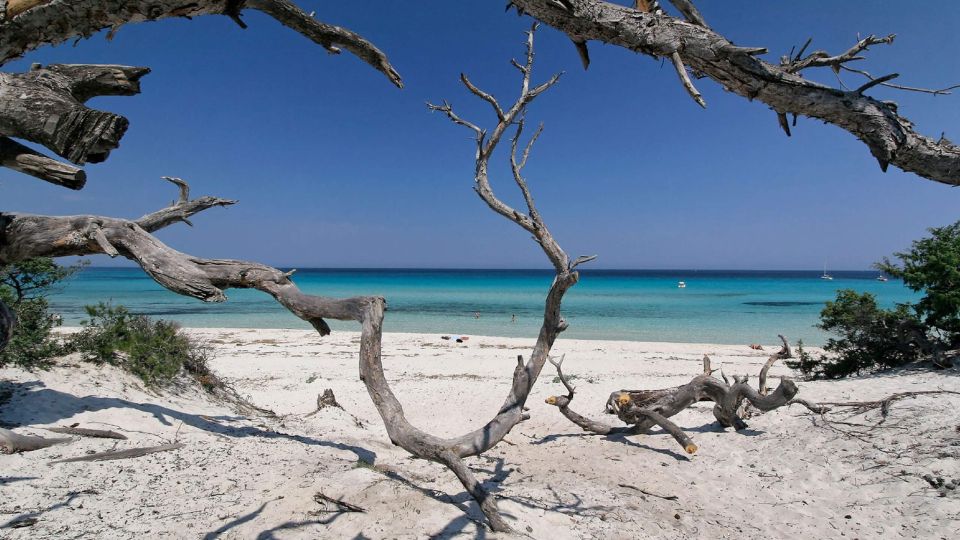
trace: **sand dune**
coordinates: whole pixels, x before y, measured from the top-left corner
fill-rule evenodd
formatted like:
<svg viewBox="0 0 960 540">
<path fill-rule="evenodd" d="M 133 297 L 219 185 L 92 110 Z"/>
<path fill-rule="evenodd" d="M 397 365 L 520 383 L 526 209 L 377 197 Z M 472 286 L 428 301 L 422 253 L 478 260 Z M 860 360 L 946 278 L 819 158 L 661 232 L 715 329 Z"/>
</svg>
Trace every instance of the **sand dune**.
<svg viewBox="0 0 960 540">
<path fill-rule="evenodd" d="M 136 379 L 112 368 L 73 363 L 35 374 L 13 369 L 0 370 L 0 423 L 26 434 L 51 435 L 40 427 L 71 424 L 123 432 L 129 440 L 85 439 L 21 455 L 0 455 L 0 538 L 358 538 L 491 537 L 479 524 L 481 514 L 451 473 L 439 465 L 419 460 L 392 446 L 357 374 L 357 333 L 338 333 L 323 340 L 311 332 L 286 330 L 192 329 L 216 348 L 215 370 L 253 403 L 277 411 L 279 418 L 245 417 L 193 390 L 175 394 L 148 392 Z M 953 538 L 960 523 L 960 492 L 930 487 L 923 474 L 960 479 L 960 395 L 923 396 L 895 403 L 882 427 L 861 435 L 857 426 L 825 422 L 795 406 L 752 418 L 745 432 L 722 431 L 715 423 L 708 403 L 699 404 L 675 417 L 701 448 L 694 456 L 685 456 L 669 436 L 660 432 L 622 440 L 586 435 L 542 400 L 564 390 L 546 370 L 530 398 L 532 419 L 515 428 L 502 445 L 468 463 L 500 500 L 501 508 L 518 529 L 533 538 L 836 538 Z M 413 423 L 437 435 L 455 435 L 483 424 L 498 408 L 506 394 L 517 354 L 526 354 L 533 340 L 474 336 L 464 345 L 441 340 L 438 335 L 386 334 L 384 365 Z M 756 374 L 768 354 L 745 346 L 560 340 L 554 353 L 568 355 L 564 367 L 577 385 L 574 409 L 600 419 L 607 394 L 621 388 L 653 388 L 683 384 L 700 371 L 700 356 L 709 353 L 727 374 Z M 903 391 L 941 389 L 960 391 L 960 379 L 957 372 L 904 372 L 832 382 L 800 382 L 800 396 L 815 401 L 868 400 Z M 98 451 L 164 444 L 173 440 L 187 444 L 182 449 L 127 460 L 47 465 L 50 461 Z M 311 416 L 319 392 L 331 387 L 345 410 L 327 408 Z M 334 504 L 316 501 L 317 492 L 363 508 L 366 512 L 338 512 Z M 843 419 L 847 423 L 876 422 L 878 411 Z M 771 372 L 774 378 L 791 373 L 779 364 Z"/>
</svg>

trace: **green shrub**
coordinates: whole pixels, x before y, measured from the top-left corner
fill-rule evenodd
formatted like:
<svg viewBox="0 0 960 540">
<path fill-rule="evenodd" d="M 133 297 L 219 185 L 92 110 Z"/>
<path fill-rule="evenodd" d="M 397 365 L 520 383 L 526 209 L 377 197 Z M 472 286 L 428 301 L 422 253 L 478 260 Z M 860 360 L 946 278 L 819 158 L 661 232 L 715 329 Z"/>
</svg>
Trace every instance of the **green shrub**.
<svg viewBox="0 0 960 540">
<path fill-rule="evenodd" d="M 66 353 L 60 339 L 52 334 L 52 329 L 60 325 L 60 319 L 49 312 L 49 304 L 45 297 L 59 284 L 81 269 L 82 265 L 63 267 L 50 258 L 35 258 L 0 267 L 0 300 L 7 305 L 16 316 L 17 320 L 12 339 L 0 353 L 0 366 L 13 365 L 27 369 L 44 369 L 51 365 L 52 359 Z"/>
<path fill-rule="evenodd" d="M 913 309 L 926 327 L 935 332 L 946 348 L 960 348 L 960 221 L 948 226 L 928 229 L 930 236 L 913 242 L 909 251 L 895 253 L 901 264 L 896 264 L 887 259 L 875 266 L 879 269 L 903 280 L 904 284 L 916 292 L 921 292 L 925 294 Z"/>
<path fill-rule="evenodd" d="M 116 365 L 138 376 L 148 385 L 157 386 L 171 383 L 182 370 L 207 387 L 217 382 L 207 367 L 208 349 L 185 334 L 176 323 L 163 320 L 154 320 L 144 315 L 131 314 L 125 307 L 101 303 L 96 306 L 85 306 L 89 319 L 82 322 L 83 329 L 71 338 L 72 345 L 87 361 Z"/>
<path fill-rule="evenodd" d="M 919 360 L 925 352 L 927 338 L 924 327 L 909 305 L 898 305 L 893 311 L 879 308 L 874 295 L 850 290 L 841 290 L 834 301 L 828 302 L 821 314 L 820 328 L 838 335 L 838 338 L 830 338 L 823 349 L 832 355 L 821 357 L 810 366 L 812 376 L 835 378 L 903 365 Z"/>
</svg>

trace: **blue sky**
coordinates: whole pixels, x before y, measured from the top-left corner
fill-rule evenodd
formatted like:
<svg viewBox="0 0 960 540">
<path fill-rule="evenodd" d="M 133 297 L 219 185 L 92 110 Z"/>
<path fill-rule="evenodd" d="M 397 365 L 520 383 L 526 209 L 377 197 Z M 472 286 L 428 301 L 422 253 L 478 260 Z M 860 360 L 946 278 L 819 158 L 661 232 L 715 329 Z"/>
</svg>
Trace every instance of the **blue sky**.
<svg viewBox="0 0 960 540">
<path fill-rule="evenodd" d="M 523 53 L 523 33 L 532 21 L 503 12 L 503 3 L 478 0 L 399 2 L 365 0 L 338 2 L 300 1 L 321 20 L 354 29 L 384 49 L 405 80 L 403 91 L 351 55 L 333 56 L 266 17 L 248 11 L 245 32 L 223 16 L 123 26 L 109 43 L 102 33 L 78 43 L 36 51 L 5 67 L 11 72 L 26 69 L 31 62 L 116 63 L 151 66 L 139 96 L 96 98 L 91 105 L 128 116 L 132 124 L 120 146 L 105 163 L 87 166 L 88 187 L 76 193 L 0 168 L 0 195 L 5 210 L 50 214 L 98 214 L 135 217 L 168 203 L 176 193 L 159 176 L 180 176 L 192 183 L 194 193 L 240 199 L 239 206 L 209 211 L 193 219 L 196 227 L 174 226 L 158 235 L 175 248 L 200 256 L 251 259 L 285 267 L 545 267 L 546 259 L 524 231 L 489 211 L 472 191 L 473 146 L 465 130 L 426 110 L 424 101 L 450 100 L 463 117 L 490 126 L 490 110 L 458 85 L 460 71 L 507 103 L 517 94 L 518 79 L 508 60 Z M 801 117 L 792 138 L 784 137 L 768 107 L 727 93 L 707 79 L 697 82 L 709 106 L 703 111 L 684 93 L 669 65 L 614 47 L 591 43 L 593 63 L 585 73 L 570 42 L 558 32 L 545 26 L 538 34 L 536 79 L 566 70 L 560 84 L 536 101 L 528 116 L 547 125 L 526 171 L 538 204 L 554 234 L 570 254 L 599 254 L 595 268 L 805 269 L 861 269 L 923 235 L 925 228 L 950 223 L 959 218 L 960 191 L 894 170 L 883 174 L 865 146 L 838 128 Z M 858 35 L 898 33 L 895 45 L 874 47 L 861 66 L 876 75 L 898 71 L 902 84 L 936 87 L 960 83 L 960 1 L 924 2 L 908 8 L 896 1 L 794 3 L 702 0 L 698 4 L 710 25 L 740 45 L 769 47 L 768 62 L 813 36 L 813 47 L 837 53 L 853 45 Z M 960 139 L 960 95 L 933 96 L 877 89 L 871 95 L 895 100 L 923 134 Z M 492 181 L 503 198 L 520 203 L 505 169 L 497 169 Z M 831 83 L 834 74 L 826 70 L 809 76 Z M 94 264 L 116 264 L 98 256 Z"/>
</svg>

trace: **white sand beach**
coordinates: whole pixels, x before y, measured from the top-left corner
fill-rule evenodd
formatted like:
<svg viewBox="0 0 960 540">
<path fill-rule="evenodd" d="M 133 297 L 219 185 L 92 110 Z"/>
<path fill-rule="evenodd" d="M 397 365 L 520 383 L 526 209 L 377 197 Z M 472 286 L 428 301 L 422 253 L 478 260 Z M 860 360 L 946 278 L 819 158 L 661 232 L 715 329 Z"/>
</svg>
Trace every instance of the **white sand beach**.
<svg viewBox="0 0 960 540">
<path fill-rule="evenodd" d="M 136 378 L 112 368 L 71 361 L 45 373 L 0 369 L 0 424 L 19 433 L 52 436 L 41 427 L 72 425 L 118 431 L 130 438 L 115 445 L 119 449 L 182 441 L 182 449 L 127 460 L 49 464 L 53 460 L 111 449 L 116 441 L 87 438 L 32 452 L 0 457 L 0 538 L 488 538 L 478 508 L 449 471 L 392 446 L 357 372 L 357 333 L 339 333 L 323 338 L 305 330 L 193 329 L 215 348 L 214 370 L 254 404 L 274 410 L 279 418 L 242 416 L 195 390 L 179 394 L 148 392 Z M 883 426 L 869 431 L 835 421 L 832 426 L 797 405 L 751 418 L 746 431 L 720 430 L 708 403 L 699 403 L 674 418 L 698 443 L 699 452 L 688 457 L 670 436 L 660 432 L 623 439 L 586 435 L 543 399 L 564 392 L 549 364 L 529 400 L 531 419 L 517 426 L 499 446 L 467 463 L 493 493 L 515 528 L 532 538 L 955 538 L 960 522 L 960 492 L 932 488 L 922 475 L 960 480 L 960 395 L 919 396 L 894 403 Z M 517 354 L 527 354 L 534 339 L 474 337 L 464 344 L 441 340 L 439 335 L 385 334 L 384 367 L 411 420 L 436 435 L 455 435 L 480 426 L 496 412 L 508 390 Z M 727 375 L 756 375 L 775 344 L 755 352 L 746 346 L 570 340 L 560 339 L 554 349 L 578 389 L 572 408 L 593 418 L 619 423 L 602 409 L 611 390 L 680 386 L 702 371 L 701 358 L 706 352 Z M 898 392 L 941 389 L 960 391 L 957 371 L 902 372 L 830 382 L 798 382 L 801 397 L 813 401 L 871 400 Z M 318 394 L 330 387 L 344 409 L 326 408 L 311 416 Z M 333 512 L 333 505 L 315 501 L 318 492 L 363 508 L 366 512 Z M 876 423 L 880 411 L 833 418 L 851 424 Z M 791 371 L 779 363 L 771 370 L 773 386 Z M 36 522 L 16 529 L 8 525 L 28 519 Z"/>
</svg>

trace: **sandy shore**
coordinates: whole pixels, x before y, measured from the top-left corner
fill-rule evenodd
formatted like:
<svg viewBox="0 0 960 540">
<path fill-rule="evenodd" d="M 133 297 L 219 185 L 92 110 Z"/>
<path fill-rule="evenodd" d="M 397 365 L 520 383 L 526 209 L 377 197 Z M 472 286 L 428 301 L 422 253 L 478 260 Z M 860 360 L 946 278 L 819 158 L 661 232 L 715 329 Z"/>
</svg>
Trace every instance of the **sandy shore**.
<svg viewBox="0 0 960 540">
<path fill-rule="evenodd" d="M 147 391 L 132 377 L 112 368 L 72 362 L 45 373 L 0 369 L 0 425 L 17 425 L 17 433 L 50 435 L 39 427 L 74 424 L 123 432 L 130 438 L 116 448 L 156 445 L 175 440 L 187 444 L 183 449 L 128 460 L 48 465 L 51 460 L 111 449 L 114 441 L 87 439 L 20 455 L 0 455 L 0 538 L 359 538 L 491 537 L 478 523 L 482 515 L 450 472 L 392 446 L 357 373 L 357 333 L 338 333 L 322 339 L 312 332 L 283 330 L 205 329 L 192 331 L 216 348 L 215 370 L 253 403 L 277 411 L 279 419 L 241 416 L 194 390 L 177 395 Z M 824 422 L 796 406 L 749 419 L 750 428 L 740 433 L 720 430 L 707 403 L 699 404 L 675 417 L 701 448 L 689 457 L 663 432 L 617 440 L 584 434 L 543 400 L 564 390 L 546 370 L 529 400 L 532 418 L 514 429 L 504 443 L 469 463 L 519 530 L 536 539 L 595 538 L 954 538 L 960 522 L 960 492 L 932 489 L 922 474 L 960 479 L 960 395 L 923 396 L 895 403 L 882 427 L 860 435 L 857 426 Z M 502 404 L 518 354 L 527 354 L 534 340 L 475 336 L 463 345 L 441 340 L 438 335 L 388 334 L 384 338 L 385 369 L 412 422 L 436 435 L 456 435 L 484 424 Z M 621 388 L 655 388 L 683 384 L 700 371 L 704 352 L 728 374 L 756 374 L 768 354 L 739 345 L 720 345 L 559 340 L 554 353 L 566 354 L 565 371 L 578 386 L 574 409 L 600 420 L 606 395 Z M 957 371 L 903 373 L 830 382 L 800 382 L 800 396 L 815 401 L 869 400 L 904 391 L 944 389 L 960 391 Z M 336 513 L 314 499 L 317 492 L 361 506 L 366 513 Z M 345 410 L 325 409 L 311 416 L 319 392 L 331 387 Z M 851 423 L 876 422 L 878 411 L 836 419 Z M 791 370 L 779 365 L 772 370 L 773 385 Z M 7 526 L 30 517 L 37 523 L 19 529 Z"/>
</svg>

